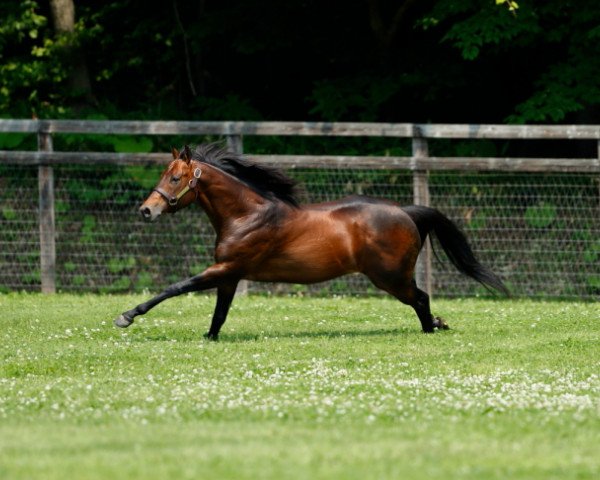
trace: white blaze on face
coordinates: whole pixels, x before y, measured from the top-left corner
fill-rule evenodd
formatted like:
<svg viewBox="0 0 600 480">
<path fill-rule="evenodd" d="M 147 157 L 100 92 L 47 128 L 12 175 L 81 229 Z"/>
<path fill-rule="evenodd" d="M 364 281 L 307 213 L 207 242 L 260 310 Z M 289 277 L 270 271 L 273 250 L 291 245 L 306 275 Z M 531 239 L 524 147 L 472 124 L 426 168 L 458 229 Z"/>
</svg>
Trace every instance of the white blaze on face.
<svg viewBox="0 0 600 480">
<path fill-rule="evenodd" d="M 140 213 L 146 221 L 154 221 L 163 213 L 168 209 L 168 204 L 166 199 L 162 195 L 155 191 L 153 191 L 139 208 Z M 169 164 L 157 186 L 162 184 L 166 178 L 168 180 L 175 174 L 177 160 L 173 160 Z"/>
<path fill-rule="evenodd" d="M 156 192 L 152 192 L 150 196 L 144 201 L 139 210 L 144 219 L 148 221 L 154 221 L 166 210 L 168 206 L 166 201 L 161 195 Z"/>
</svg>

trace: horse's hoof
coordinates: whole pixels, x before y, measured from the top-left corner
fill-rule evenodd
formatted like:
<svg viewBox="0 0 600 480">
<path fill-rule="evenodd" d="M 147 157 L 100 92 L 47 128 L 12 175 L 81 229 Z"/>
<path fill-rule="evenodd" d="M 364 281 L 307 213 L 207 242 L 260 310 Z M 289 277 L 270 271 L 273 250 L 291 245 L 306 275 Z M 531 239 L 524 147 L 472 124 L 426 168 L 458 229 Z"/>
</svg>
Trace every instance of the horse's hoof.
<svg viewBox="0 0 600 480">
<path fill-rule="evenodd" d="M 204 334 L 203 337 L 208 340 L 211 341 L 217 342 L 218 340 L 218 335 L 216 335 L 212 334 L 208 332 Z"/>
<path fill-rule="evenodd" d="M 122 328 L 126 328 L 130 326 L 133 322 L 133 319 L 131 319 L 123 314 L 120 314 L 114 321 L 115 326 Z"/>
<path fill-rule="evenodd" d="M 442 330 L 449 330 L 450 328 L 448 324 L 441 318 L 439 317 L 434 317 L 434 326 L 439 329 Z"/>
</svg>

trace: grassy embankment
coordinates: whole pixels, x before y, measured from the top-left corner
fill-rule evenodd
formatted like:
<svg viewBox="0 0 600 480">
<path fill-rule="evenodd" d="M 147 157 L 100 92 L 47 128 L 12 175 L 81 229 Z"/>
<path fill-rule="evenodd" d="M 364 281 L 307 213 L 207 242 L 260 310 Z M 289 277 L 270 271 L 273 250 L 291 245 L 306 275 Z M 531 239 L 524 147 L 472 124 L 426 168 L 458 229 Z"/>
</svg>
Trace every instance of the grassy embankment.
<svg viewBox="0 0 600 480">
<path fill-rule="evenodd" d="M 161 479 L 388 478 L 392 479 L 599 478 L 598 436 L 600 428 L 600 306 L 594 303 L 466 300 L 433 300 L 433 312 L 445 317 L 453 330 L 424 336 L 412 310 L 389 298 L 237 298 L 218 344 L 204 341 L 214 302 L 213 296 L 189 296 L 165 302 L 125 331 L 112 327 L 113 318 L 145 297 L 0 294 L 0 479 L 128 478 Z"/>
</svg>

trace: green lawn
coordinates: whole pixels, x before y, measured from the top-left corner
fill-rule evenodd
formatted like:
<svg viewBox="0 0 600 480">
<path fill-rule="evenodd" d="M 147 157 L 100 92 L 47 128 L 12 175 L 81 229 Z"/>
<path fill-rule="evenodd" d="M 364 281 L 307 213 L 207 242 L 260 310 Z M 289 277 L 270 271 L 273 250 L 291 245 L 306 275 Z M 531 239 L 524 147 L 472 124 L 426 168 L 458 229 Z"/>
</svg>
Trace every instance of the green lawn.
<svg viewBox="0 0 600 480">
<path fill-rule="evenodd" d="M 377 478 L 402 479 L 538 479 L 600 478 L 600 305 L 594 303 L 433 299 L 433 312 L 446 318 L 452 330 L 425 336 L 413 311 L 390 298 L 237 298 L 218 344 L 204 341 L 215 298 L 209 295 L 186 296 L 163 303 L 125 331 L 112 327 L 112 318 L 147 297 L 125 296 L 0 294 L 0 479 L 283 479 L 354 479 Z"/>
</svg>

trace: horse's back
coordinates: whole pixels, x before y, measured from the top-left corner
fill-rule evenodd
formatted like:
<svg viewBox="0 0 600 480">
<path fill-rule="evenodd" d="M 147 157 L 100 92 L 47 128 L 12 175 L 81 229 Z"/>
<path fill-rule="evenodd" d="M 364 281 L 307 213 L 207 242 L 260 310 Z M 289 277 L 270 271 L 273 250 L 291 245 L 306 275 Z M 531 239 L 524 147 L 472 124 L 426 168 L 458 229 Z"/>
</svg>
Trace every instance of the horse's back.
<svg viewBox="0 0 600 480">
<path fill-rule="evenodd" d="M 402 230 L 413 234 L 419 233 L 412 219 L 403 209 L 400 204 L 391 200 L 358 195 L 354 195 L 334 201 L 308 205 L 304 208 L 308 211 L 322 212 L 333 218 L 344 219 L 349 222 L 361 224 L 363 231 L 368 231 L 373 235 L 382 234 L 389 229 Z"/>
<path fill-rule="evenodd" d="M 331 201 L 304 205 L 302 208 L 307 210 L 328 211 L 351 207 L 360 208 L 364 208 L 384 206 L 389 206 L 399 208 L 401 208 L 398 203 L 388 199 L 358 195 L 352 195 Z"/>
</svg>

